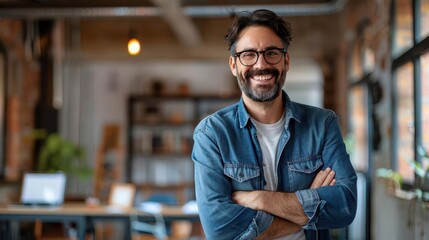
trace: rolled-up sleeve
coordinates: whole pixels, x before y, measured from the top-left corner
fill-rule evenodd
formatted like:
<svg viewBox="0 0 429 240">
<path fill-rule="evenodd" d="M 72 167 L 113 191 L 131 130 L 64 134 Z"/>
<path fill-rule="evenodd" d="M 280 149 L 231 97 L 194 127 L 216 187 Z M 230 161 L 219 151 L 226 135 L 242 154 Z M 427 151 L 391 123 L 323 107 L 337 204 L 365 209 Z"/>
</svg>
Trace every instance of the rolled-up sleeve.
<svg viewBox="0 0 429 240">
<path fill-rule="evenodd" d="M 316 214 L 320 204 L 325 202 L 321 201 L 316 190 L 314 189 L 309 189 L 307 190 L 301 190 L 296 192 L 299 201 L 303 207 L 305 213 L 309 219 L 309 220 L 306 225 L 303 226 L 304 229 L 315 230 L 317 229 L 316 226 L 317 219 Z"/>
</svg>

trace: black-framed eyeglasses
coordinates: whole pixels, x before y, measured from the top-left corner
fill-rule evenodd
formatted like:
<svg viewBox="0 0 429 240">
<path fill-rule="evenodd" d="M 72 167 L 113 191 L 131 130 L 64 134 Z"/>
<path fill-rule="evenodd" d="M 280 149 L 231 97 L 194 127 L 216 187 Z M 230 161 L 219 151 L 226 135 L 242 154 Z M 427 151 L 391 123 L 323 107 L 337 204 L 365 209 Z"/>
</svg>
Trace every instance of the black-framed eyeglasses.
<svg viewBox="0 0 429 240">
<path fill-rule="evenodd" d="M 259 58 L 259 54 L 262 54 L 266 62 L 272 65 L 274 65 L 278 63 L 282 60 L 283 56 L 286 52 L 286 50 L 285 49 L 277 48 L 273 48 L 263 51 L 247 50 L 239 52 L 238 51 L 235 55 L 244 66 L 251 66 L 257 63 L 257 62 Z"/>
</svg>

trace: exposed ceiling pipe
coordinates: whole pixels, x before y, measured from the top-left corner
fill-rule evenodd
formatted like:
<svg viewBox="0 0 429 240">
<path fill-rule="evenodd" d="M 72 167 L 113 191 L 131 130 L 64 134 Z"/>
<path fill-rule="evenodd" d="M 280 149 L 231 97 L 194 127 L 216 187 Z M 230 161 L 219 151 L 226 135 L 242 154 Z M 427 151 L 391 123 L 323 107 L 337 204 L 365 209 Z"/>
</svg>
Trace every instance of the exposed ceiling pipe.
<svg viewBox="0 0 429 240">
<path fill-rule="evenodd" d="M 45 19 L 72 18 L 89 18 L 112 17 L 136 17 L 155 16 L 159 16 L 161 11 L 156 7 L 89 7 L 67 8 L 62 8 L 45 7 L 41 8 L 0 8 L 0 18 L 4 18 Z"/>
<path fill-rule="evenodd" d="M 141 17 L 160 16 L 162 11 L 157 7 L 95 7 L 57 8 L 49 7 L 37 8 L 33 7 L 31 8 L 0 8 L 0 18 L 46 19 L 69 18 L 89 18 L 112 17 Z M 323 15 L 335 13 L 343 10 L 347 0 L 333 0 L 327 3 L 301 4 L 288 4 L 244 5 L 230 5 L 208 6 L 188 6 L 182 7 L 184 14 L 191 17 L 227 17 L 243 11 L 249 11 L 260 8 L 272 10 L 281 16 L 300 16 Z"/>
</svg>

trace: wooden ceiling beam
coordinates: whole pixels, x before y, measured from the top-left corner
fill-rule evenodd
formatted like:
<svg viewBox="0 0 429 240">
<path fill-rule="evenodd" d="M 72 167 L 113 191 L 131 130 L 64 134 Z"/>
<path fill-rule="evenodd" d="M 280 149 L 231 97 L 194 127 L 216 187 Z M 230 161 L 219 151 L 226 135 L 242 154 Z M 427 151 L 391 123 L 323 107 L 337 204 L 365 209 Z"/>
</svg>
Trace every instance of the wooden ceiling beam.
<svg viewBox="0 0 429 240">
<path fill-rule="evenodd" d="M 161 14 L 162 18 L 168 23 L 172 30 L 175 34 L 182 45 L 190 47 L 197 46 L 201 43 L 201 38 L 200 33 L 198 29 L 189 16 L 185 15 L 179 1 L 163 0 L 151 0 L 155 5 L 159 7 Z"/>
</svg>

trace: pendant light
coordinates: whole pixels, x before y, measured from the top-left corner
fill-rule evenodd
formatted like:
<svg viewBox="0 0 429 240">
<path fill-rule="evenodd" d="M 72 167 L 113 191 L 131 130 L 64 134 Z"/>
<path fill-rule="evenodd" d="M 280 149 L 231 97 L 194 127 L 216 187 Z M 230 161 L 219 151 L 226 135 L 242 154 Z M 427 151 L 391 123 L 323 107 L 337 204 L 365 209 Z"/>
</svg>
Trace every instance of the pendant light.
<svg viewBox="0 0 429 240">
<path fill-rule="evenodd" d="M 135 31 L 130 30 L 130 35 L 128 43 L 128 52 L 131 56 L 135 56 L 139 54 L 141 49 L 141 45 L 140 42 L 137 37 Z"/>
</svg>

